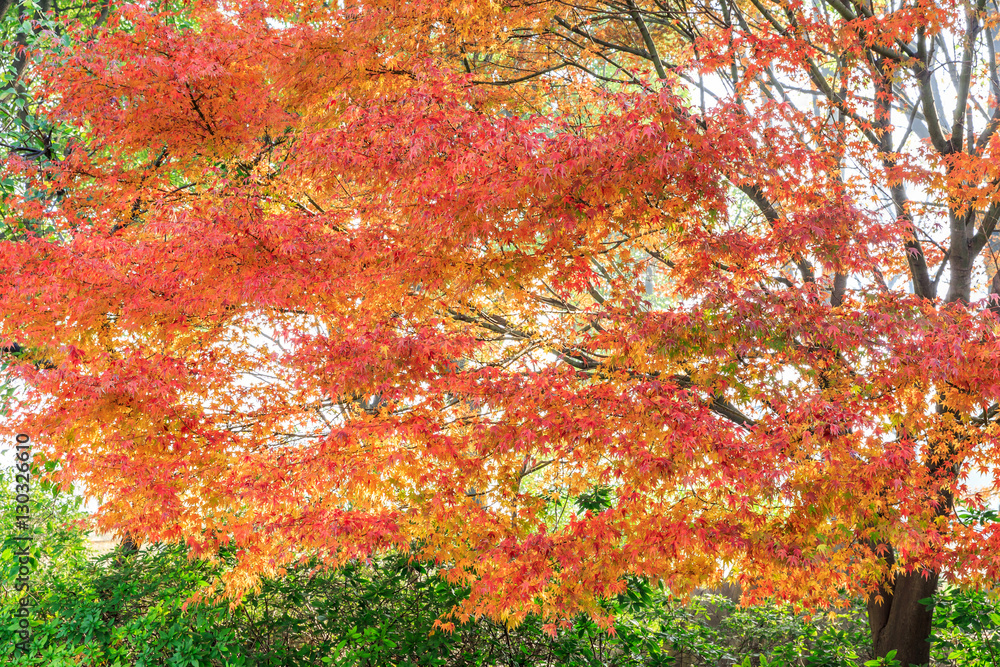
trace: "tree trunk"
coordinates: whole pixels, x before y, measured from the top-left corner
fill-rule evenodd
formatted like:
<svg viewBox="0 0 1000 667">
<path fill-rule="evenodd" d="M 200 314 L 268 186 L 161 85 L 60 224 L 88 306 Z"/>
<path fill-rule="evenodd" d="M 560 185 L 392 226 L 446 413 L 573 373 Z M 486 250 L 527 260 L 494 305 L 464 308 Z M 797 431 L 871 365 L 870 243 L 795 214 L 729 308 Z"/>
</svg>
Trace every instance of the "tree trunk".
<svg viewBox="0 0 1000 667">
<path fill-rule="evenodd" d="M 927 572 L 923 573 L 899 574 L 893 582 L 887 582 L 879 590 L 882 600 L 880 605 L 872 595 L 868 603 L 868 618 L 876 657 L 885 657 L 890 650 L 896 649 L 895 659 L 904 667 L 928 665 L 930 660 L 930 638 L 932 618 L 932 610 L 919 602 L 923 599 L 932 597 L 936 591 L 938 579 L 937 572 Z M 891 586 L 891 592 L 885 588 Z"/>
</svg>

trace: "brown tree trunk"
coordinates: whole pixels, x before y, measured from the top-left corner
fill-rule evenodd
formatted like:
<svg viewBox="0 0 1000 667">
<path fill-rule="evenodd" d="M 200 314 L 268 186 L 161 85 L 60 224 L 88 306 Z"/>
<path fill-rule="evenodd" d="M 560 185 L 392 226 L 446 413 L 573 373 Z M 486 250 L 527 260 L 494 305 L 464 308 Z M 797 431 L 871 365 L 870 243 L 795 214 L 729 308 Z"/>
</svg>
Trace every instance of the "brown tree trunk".
<svg viewBox="0 0 1000 667">
<path fill-rule="evenodd" d="M 115 564 L 118 568 L 124 566 L 127 558 L 132 555 L 138 552 L 139 546 L 131 533 L 126 532 L 123 537 L 121 544 L 117 547 L 117 553 L 115 557 Z"/>
<path fill-rule="evenodd" d="M 919 600 L 932 597 L 937 589 L 938 573 L 929 571 L 925 573 L 898 574 L 893 582 L 887 582 L 880 588 L 881 604 L 872 596 L 868 603 L 868 616 L 875 655 L 884 658 L 890 650 L 896 649 L 895 659 L 904 667 L 928 665 L 930 660 L 930 636 L 933 611 Z"/>
</svg>

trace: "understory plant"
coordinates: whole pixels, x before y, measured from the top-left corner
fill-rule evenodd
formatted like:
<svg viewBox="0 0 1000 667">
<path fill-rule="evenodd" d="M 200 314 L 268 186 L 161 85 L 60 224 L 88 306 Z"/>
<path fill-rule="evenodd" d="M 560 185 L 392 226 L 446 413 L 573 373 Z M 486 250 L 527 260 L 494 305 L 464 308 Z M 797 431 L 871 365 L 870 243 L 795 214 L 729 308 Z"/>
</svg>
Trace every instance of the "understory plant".
<svg viewBox="0 0 1000 667">
<path fill-rule="evenodd" d="M 873 661 L 861 604 L 809 617 L 778 603 L 741 608 L 735 590 L 706 591 L 682 602 L 658 586 L 635 578 L 623 594 L 605 601 L 605 610 L 615 616 L 613 630 L 605 630 L 587 616 L 553 628 L 534 615 L 515 626 L 476 617 L 448 632 L 438 626 L 469 592 L 445 580 L 436 568 L 397 552 L 369 562 L 353 562 L 339 569 L 323 569 L 312 561 L 289 569 L 284 576 L 266 581 L 232 609 L 227 601 L 189 602 L 193 594 L 226 569 L 231 553 L 214 563 L 190 558 L 187 549 L 179 545 L 153 545 L 131 554 L 120 549 L 98 557 L 87 554 L 80 523 L 59 524 L 70 528 L 39 541 L 39 568 L 32 587 L 33 654 L 12 657 L 11 665 L 57 667 L 65 665 L 203 667 L 207 666 L 320 667 L 454 666 L 687 667 L 722 665 L 828 667 L 892 665 L 892 658 Z M 936 600 L 934 666 L 983 667 L 996 664 L 1000 609 L 995 596 L 945 587 Z M 8 572 L 2 604 L 5 621 L 0 628 L 0 641 L 14 645 L 14 626 L 10 621 L 19 599 L 12 592 Z"/>
</svg>

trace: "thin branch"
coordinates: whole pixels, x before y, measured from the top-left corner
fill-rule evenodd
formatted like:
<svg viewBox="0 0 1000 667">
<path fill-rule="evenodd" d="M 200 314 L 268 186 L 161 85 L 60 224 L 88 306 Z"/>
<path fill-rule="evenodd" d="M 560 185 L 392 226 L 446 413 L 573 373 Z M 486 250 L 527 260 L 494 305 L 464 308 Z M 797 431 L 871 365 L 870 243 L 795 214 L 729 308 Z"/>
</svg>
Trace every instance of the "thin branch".
<svg viewBox="0 0 1000 667">
<path fill-rule="evenodd" d="M 937 113 L 935 96 L 932 87 L 933 76 L 929 68 L 930 55 L 927 49 L 926 28 L 921 26 L 917 28 L 918 57 L 914 66 L 914 73 L 919 83 L 921 103 L 925 120 L 932 144 L 939 153 L 948 154 L 952 151 L 951 143 L 945 139 Z"/>
<path fill-rule="evenodd" d="M 655 45 L 641 14 L 635 4 L 634 0 L 627 0 L 630 9 L 630 13 L 639 30 L 646 48 L 659 78 L 666 79 L 666 73 Z"/>
</svg>

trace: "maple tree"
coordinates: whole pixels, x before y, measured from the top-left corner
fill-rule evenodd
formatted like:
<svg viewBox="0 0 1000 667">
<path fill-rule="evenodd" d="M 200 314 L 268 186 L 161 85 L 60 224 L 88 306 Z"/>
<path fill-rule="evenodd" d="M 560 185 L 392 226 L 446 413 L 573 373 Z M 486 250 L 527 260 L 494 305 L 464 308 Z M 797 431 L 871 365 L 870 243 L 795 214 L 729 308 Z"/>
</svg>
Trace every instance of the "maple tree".
<svg viewBox="0 0 1000 667">
<path fill-rule="evenodd" d="M 515 624 L 529 612 L 555 622 L 621 590 L 627 574 L 658 579 L 678 594 L 727 577 L 741 582 L 747 602 L 776 596 L 820 607 L 846 595 L 866 595 L 874 648 L 907 664 L 927 662 L 931 612 L 924 604 L 943 575 L 971 586 L 990 586 L 1000 566 L 997 524 L 970 522 L 996 491 L 970 489 L 970 473 L 995 477 L 1000 392 L 996 278 L 984 260 L 999 215 L 997 9 L 987 3 L 760 0 L 466 3 L 437 2 L 129 4 L 111 12 L 99 40 L 84 25 L 65 25 L 85 46 L 60 48 L 35 72 L 53 103 L 52 118 L 82 134 L 46 169 L 12 156 L 7 171 L 52 197 L 23 197 L 0 249 L 4 343 L 20 345 L 18 370 L 31 389 L 8 423 L 37 435 L 69 476 L 102 493 L 104 524 L 149 541 L 186 541 L 202 554 L 233 543 L 241 560 L 222 582 L 236 596 L 291 561 L 317 553 L 331 566 L 391 548 L 438 561 L 473 590 L 457 619 L 483 613 Z M 55 231 L 35 232 L 16 221 L 42 219 Z"/>
</svg>

